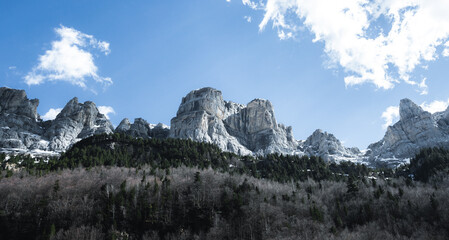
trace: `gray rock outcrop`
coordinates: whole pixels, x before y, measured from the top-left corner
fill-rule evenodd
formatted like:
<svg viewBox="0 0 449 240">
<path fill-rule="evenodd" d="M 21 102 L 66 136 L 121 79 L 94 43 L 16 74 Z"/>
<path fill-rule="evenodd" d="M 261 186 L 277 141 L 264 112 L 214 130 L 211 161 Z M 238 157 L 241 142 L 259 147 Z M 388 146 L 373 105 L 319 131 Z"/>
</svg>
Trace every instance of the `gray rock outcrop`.
<svg viewBox="0 0 449 240">
<path fill-rule="evenodd" d="M 297 147 L 297 142 L 294 140 L 291 127 L 286 127 L 282 124 L 278 124 L 275 118 L 272 104 L 267 100 L 259 99 L 255 99 L 242 108 L 238 112 L 231 114 L 224 120 L 224 124 L 228 132 L 239 140 L 239 142 L 257 155 L 260 155 L 274 153 L 293 154 Z"/>
<path fill-rule="evenodd" d="M 294 139 L 291 127 L 286 127 L 276 121 L 273 107 L 269 100 L 256 99 L 245 105 L 224 101 L 221 92 L 212 88 L 204 88 L 190 92 L 183 98 L 176 116 L 171 121 L 170 137 L 179 138 L 185 138 L 217 144 L 221 149 L 239 154 L 262 155 L 274 153 L 287 154 L 305 154 L 314 155 L 318 154 L 329 160 L 349 160 L 361 154 L 357 149 L 350 149 L 344 148 L 340 141 L 330 134 L 317 131 L 306 141 L 298 141 Z"/>
<path fill-rule="evenodd" d="M 216 144 L 223 150 L 243 155 L 263 155 L 272 153 L 322 156 L 327 161 L 339 161 L 346 160 L 367 163 L 373 165 L 381 162 L 391 166 L 396 166 L 414 156 L 421 148 L 438 146 L 447 147 L 449 143 L 449 108 L 441 112 L 430 114 L 407 98 L 400 101 L 400 120 L 388 128 L 383 139 L 370 145 L 363 153 L 356 148 L 347 148 L 333 135 L 318 129 L 304 141 L 295 140 L 291 128 L 277 122 L 271 102 L 263 99 L 256 99 L 245 105 L 223 100 L 222 92 L 212 88 L 204 88 L 192 91 L 183 98 L 176 115 L 171 121 L 171 128 L 163 124 L 151 124 L 140 118 L 136 118 L 132 124 L 128 119 L 124 119 L 114 131 L 112 124 L 97 108 L 93 102 L 79 103 L 77 98 L 71 99 L 54 120 L 44 122 L 37 113 L 38 99 L 27 99 L 25 91 L 2 87 L 0 91 L 0 151 L 12 151 L 26 153 L 51 152 L 55 153 L 64 151 L 77 141 L 96 134 L 117 132 L 144 138 L 184 138 Z"/>
<path fill-rule="evenodd" d="M 245 155 L 262 155 L 274 153 L 304 155 L 315 155 L 320 156 L 329 161 L 356 160 L 363 156 L 357 148 L 345 148 L 340 141 L 331 134 L 318 130 L 313 133 L 306 141 L 298 141 L 294 139 L 291 127 L 287 127 L 277 122 L 275 116 L 273 107 L 270 101 L 262 99 L 256 99 L 245 105 L 223 100 L 222 93 L 214 88 L 204 88 L 192 91 L 183 98 L 176 116 L 171 121 L 170 137 L 179 138 L 185 138 L 212 143 L 217 145 L 223 150 Z"/>
<path fill-rule="evenodd" d="M 79 103 L 77 98 L 75 97 L 67 103 L 63 109 L 51 123 L 50 127 L 45 131 L 45 137 L 50 140 L 49 149 L 53 151 L 63 151 L 65 150 L 74 143 L 80 140 L 96 134 L 109 133 L 113 133 L 114 129 L 112 125 L 105 115 L 101 114 L 93 102 L 87 101 L 84 103 Z"/>
<path fill-rule="evenodd" d="M 400 116 L 400 120 L 396 123 L 388 128 L 383 139 L 368 146 L 367 155 L 372 162 L 381 161 L 405 161 L 415 155 L 421 148 L 428 147 L 448 146 L 449 140 L 449 108 L 445 111 L 432 114 L 426 111 L 408 99 L 402 99 L 399 106 Z"/>
<path fill-rule="evenodd" d="M 19 90 L 2 87 L 0 90 L 0 113 L 11 113 L 16 115 L 23 116 L 27 117 L 31 119 L 38 119 L 37 108 L 39 104 L 39 99 L 28 99 L 24 90 Z"/>
<path fill-rule="evenodd" d="M 40 102 L 36 99 L 31 100 L 27 98 L 25 91 L 2 87 L 0 90 L 0 151 L 7 152 L 30 153 L 38 155 L 41 154 L 51 154 L 64 151 L 74 143 L 82 139 L 96 134 L 113 132 L 113 127 L 109 120 L 102 114 L 98 110 L 93 102 L 78 103 L 78 98 L 71 99 L 58 116 L 52 121 L 43 121 L 37 113 L 37 107 Z"/>
<path fill-rule="evenodd" d="M 114 132 L 120 133 L 124 133 L 131 136 L 135 137 L 148 138 L 167 138 L 169 134 L 169 127 L 161 123 L 156 125 L 150 124 L 145 120 L 141 118 L 136 118 L 132 124 L 130 123 L 129 119 L 125 118 L 121 122 Z"/>
<path fill-rule="evenodd" d="M 307 139 L 301 146 L 303 152 L 308 155 L 319 156 L 323 157 L 325 160 L 338 162 L 342 160 L 349 161 L 349 160 L 356 161 L 361 155 L 361 151 L 357 148 L 348 148 L 344 147 L 342 143 L 332 134 L 330 134 L 319 129 L 318 129 L 311 135 Z"/>
<path fill-rule="evenodd" d="M 231 103 L 226 104 L 220 91 L 210 88 L 203 88 L 191 92 L 183 98 L 176 116 L 171 120 L 170 133 L 169 137 L 178 138 L 191 139 L 197 141 L 213 143 L 220 147 L 222 150 L 244 155 L 252 154 L 251 150 L 239 142 L 239 139 L 228 132 L 223 121 L 231 115 L 238 113 L 244 106 Z"/>
<path fill-rule="evenodd" d="M 40 137 L 45 131 L 38 120 L 39 117 L 36 110 L 39 103 L 38 99 L 28 99 L 24 90 L 19 90 L 2 87 L 0 90 L 0 148 L 22 149 L 46 147 L 46 142 L 42 142 Z"/>
</svg>

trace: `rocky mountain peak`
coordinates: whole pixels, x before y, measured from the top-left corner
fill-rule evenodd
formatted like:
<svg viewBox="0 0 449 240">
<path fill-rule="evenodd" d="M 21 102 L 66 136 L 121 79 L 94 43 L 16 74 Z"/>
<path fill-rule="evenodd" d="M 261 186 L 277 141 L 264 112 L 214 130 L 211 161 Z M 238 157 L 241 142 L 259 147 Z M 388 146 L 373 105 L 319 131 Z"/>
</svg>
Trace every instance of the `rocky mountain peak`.
<svg viewBox="0 0 449 240">
<path fill-rule="evenodd" d="M 274 114 L 274 110 L 272 105 L 270 101 L 262 99 L 254 99 L 247 105 L 245 109 L 242 110 L 241 115 L 242 119 L 246 124 L 246 129 L 247 133 L 252 134 L 261 131 L 269 129 L 273 129 L 277 128 L 277 123 Z"/>
<path fill-rule="evenodd" d="M 97 134 L 106 133 L 112 133 L 114 130 L 111 122 L 102 114 L 99 111 L 95 104 L 91 101 L 87 101 L 83 103 L 79 103 L 76 97 L 69 101 L 63 109 L 51 123 L 51 125 L 45 133 L 45 136 L 50 139 L 49 149 L 56 151 L 62 151 L 66 149 L 78 140 Z"/>
<path fill-rule="evenodd" d="M 324 138 L 331 138 L 335 137 L 331 134 L 327 134 L 329 133 L 325 132 L 321 129 L 316 129 L 312 134 L 312 135 L 308 137 L 306 141 L 309 140 L 311 141 L 309 142 L 317 142 L 315 141 Z"/>
<path fill-rule="evenodd" d="M 223 99 L 221 91 L 215 89 L 213 88 L 207 87 L 196 90 L 193 90 L 184 97 L 183 98 L 180 106 L 178 110 L 177 115 L 181 115 L 185 113 L 197 111 L 204 111 L 211 115 L 216 115 L 223 118 L 224 116 L 225 108 Z"/>
<path fill-rule="evenodd" d="M 392 126 L 389 127 L 382 140 L 368 146 L 367 155 L 372 162 L 383 160 L 396 165 L 412 157 L 422 148 L 440 146 L 445 146 L 449 140 L 449 133 L 448 122 L 445 118 L 445 112 L 440 112 L 432 114 L 426 111 L 408 99 L 402 99 L 400 102 L 400 120 Z"/>
<path fill-rule="evenodd" d="M 333 148 L 338 148 L 342 147 L 340 141 L 332 134 L 327 133 L 320 129 L 316 129 L 312 134 L 312 135 L 307 138 L 305 142 L 305 146 L 306 145 L 316 149 L 315 150 L 325 147 L 327 147 L 331 144 Z"/>
<path fill-rule="evenodd" d="M 0 150 L 4 151 L 21 152 L 35 152 L 39 153 L 46 152 L 52 154 L 66 150 L 70 146 L 81 139 L 97 134 L 104 133 L 113 133 L 112 123 L 102 114 L 98 110 L 96 106 L 93 102 L 87 101 L 84 103 L 79 103 L 76 97 L 70 100 L 54 120 L 42 122 L 39 118 L 36 110 L 39 103 L 38 99 L 29 100 L 26 95 L 26 91 L 6 88 L 0 88 Z"/>
<path fill-rule="evenodd" d="M 76 97 L 69 101 L 57 117 L 56 120 L 62 118 L 70 118 L 75 121 L 79 122 L 87 126 L 93 126 L 98 118 L 107 118 L 97 110 L 98 109 L 94 103 L 90 101 L 87 101 L 83 103 L 79 103 Z"/>
<path fill-rule="evenodd" d="M 131 128 L 131 124 L 128 118 L 124 118 L 120 123 L 116 129 L 114 130 L 117 132 L 125 132 L 127 131 Z"/>
<path fill-rule="evenodd" d="M 32 119 L 38 119 L 37 108 L 39 104 L 39 99 L 31 99 L 33 100 L 28 99 L 25 91 L 21 90 L 13 89 L 5 87 L 0 87 L 0 112 L 11 113 L 28 117 Z"/>
<path fill-rule="evenodd" d="M 182 100 L 176 115 L 171 122 L 171 127 L 161 124 L 150 124 L 142 118 L 136 118 L 132 124 L 128 118 L 123 119 L 115 130 L 107 118 L 99 112 L 95 104 L 89 100 L 81 104 L 76 97 L 70 100 L 54 120 L 43 122 L 39 120 L 36 111 L 38 100 L 28 100 L 24 91 L 5 88 L 0 88 L 0 149 L 21 149 L 25 152 L 34 152 L 51 151 L 50 153 L 65 151 L 73 144 L 81 139 L 97 134 L 117 132 L 143 138 L 189 138 L 193 140 L 207 142 L 215 144 L 223 150 L 243 155 L 262 155 L 274 153 L 319 155 L 329 160 L 350 158 L 354 152 L 347 149 L 331 134 L 318 130 L 305 141 L 294 140 L 292 128 L 276 122 L 273 104 L 268 100 L 257 98 L 245 105 L 223 100 L 221 91 L 208 87 L 189 92 Z"/>
<path fill-rule="evenodd" d="M 169 127 L 161 123 L 156 125 L 150 124 L 145 120 L 141 118 L 136 118 L 132 124 L 130 122 L 127 118 L 124 118 L 114 132 L 123 133 L 134 137 L 149 138 L 164 138 L 168 137 L 169 133 Z"/>
<path fill-rule="evenodd" d="M 306 140 L 303 144 L 304 151 L 306 154 L 320 156 L 329 161 L 336 161 L 353 159 L 353 160 L 360 156 L 361 152 L 358 148 L 348 148 L 344 147 L 342 143 L 332 134 L 326 132 L 320 129 L 316 129 Z"/>
<path fill-rule="evenodd" d="M 399 111 L 400 115 L 400 119 L 403 120 L 413 118 L 421 115 L 426 112 L 419 106 L 414 103 L 414 102 L 407 98 L 400 100 Z"/>
<path fill-rule="evenodd" d="M 245 105 L 223 100 L 221 91 L 211 88 L 205 88 L 192 91 L 183 98 L 176 117 L 172 119 L 171 123 L 170 136 L 177 138 L 189 138 L 198 141 L 203 141 L 216 144 L 225 151 L 229 151 L 241 154 L 262 154 L 278 152 L 286 154 L 290 154 L 296 151 L 297 143 L 293 138 L 291 128 L 287 128 L 282 125 L 278 125 L 275 118 L 273 106 L 268 100 L 256 99 Z"/>
</svg>

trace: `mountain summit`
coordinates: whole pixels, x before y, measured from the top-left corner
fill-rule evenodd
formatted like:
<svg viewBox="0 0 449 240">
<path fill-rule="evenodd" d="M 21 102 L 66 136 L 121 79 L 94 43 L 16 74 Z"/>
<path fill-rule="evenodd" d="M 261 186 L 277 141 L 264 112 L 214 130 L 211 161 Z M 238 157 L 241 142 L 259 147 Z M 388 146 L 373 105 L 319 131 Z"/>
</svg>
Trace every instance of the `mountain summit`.
<svg viewBox="0 0 449 240">
<path fill-rule="evenodd" d="M 82 139 L 96 134 L 113 132 L 113 127 L 109 120 L 102 114 L 98 110 L 96 106 L 93 102 L 78 103 L 78 98 L 72 98 L 54 120 L 43 122 L 36 110 L 39 103 L 38 99 L 29 100 L 26 95 L 25 91 L 2 87 L 0 90 L 0 147 L 1 151 L 8 152 L 28 153 L 37 154 L 51 154 L 65 151 L 69 147 L 74 143 Z"/>
<path fill-rule="evenodd" d="M 383 139 L 368 146 L 367 150 L 362 152 L 356 148 L 347 148 L 333 135 L 319 129 L 305 140 L 295 140 L 291 128 L 277 122 L 273 105 L 269 100 L 255 99 L 245 105 L 223 100 L 222 92 L 209 87 L 191 91 L 182 100 L 176 115 L 171 121 L 171 128 L 163 124 L 151 124 L 141 118 L 136 118 L 132 124 L 126 117 L 115 130 L 109 120 L 101 113 L 93 102 L 79 103 L 76 97 L 70 100 L 54 120 L 44 122 L 37 113 L 38 99 L 27 99 L 25 91 L 2 87 L 0 91 L 0 151 L 12 153 L 30 153 L 34 155 L 57 154 L 66 150 L 77 141 L 96 134 L 117 132 L 127 134 L 134 137 L 149 138 L 180 138 L 216 144 L 222 150 L 244 155 L 288 154 L 321 156 L 328 161 L 337 161 L 347 160 L 372 164 L 385 163 L 391 167 L 407 161 L 423 147 L 446 146 L 449 142 L 449 109 L 431 115 L 407 98 L 400 101 L 400 120 L 388 128 Z"/>
<path fill-rule="evenodd" d="M 223 101 L 222 92 L 212 88 L 203 88 L 201 89 L 192 91 L 183 98 L 176 117 L 171 120 L 171 124 L 170 137 L 177 138 L 189 138 L 198 141 L 204 141 L 216 144 L 223 150 L 245 155 L 250 154 L 263 154 L 274 153 L 293 154 L 296 150 L 298 144 L 293 138 L 291 128 L 278 124 L 275 118 L 273 106 L 268 100 L 256 99 L 246 105 L 238 104 L 228 101 Z"/>
<path fill-rule="evenodd" d="M 402 99 L 400 102 L 400 120 L 396 123 L 388 128 L 383 139 L 368 146 L 367 155 L 372 162 L 380 159 L 393 161 L 394 160 L 401 160 L 412 158 L 421 148 L 430 147 L 447 147 L 449 140 L 449 110 L 432 114 L 426 111 L 408 99 Z"/>
<path fill-rule="evenodd" d="M 320 130 L 316 131 L 307 141 L 299 141 L 294 139 L 291 127 L 287 127 L 278 123 L 275 117 L 274 108 L 270 101 L 262 99 L 255 99 L 245 105 L 223 100 L 221 91 L 211 88 L 203 88 L 189 92 L 182 100 L 176 116 L 171 121 L 170 137 L 177 138 L 185 138 L 213 143 L 219 146 L 223 150 L 245 155 L 262 155 L 274 153 L 282 154 L 313 155 L 321 156 L 330 161 L 353 160 L 360 155 L 360 151 L 355 148 L 348 149 L 343 146 L 340 141 L 331 134 L 325 133 Z"/>
</svg>

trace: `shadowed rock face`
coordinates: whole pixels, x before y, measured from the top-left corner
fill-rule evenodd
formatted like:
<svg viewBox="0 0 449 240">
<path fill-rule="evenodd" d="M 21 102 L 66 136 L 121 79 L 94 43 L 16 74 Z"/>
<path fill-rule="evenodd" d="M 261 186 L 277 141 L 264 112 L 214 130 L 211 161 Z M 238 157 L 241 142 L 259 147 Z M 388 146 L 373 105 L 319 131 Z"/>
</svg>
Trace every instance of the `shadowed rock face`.
<svg viewBox="0 0 449 240">
<path fill-rule="evenodd" d="M 345 148 L 338 139 L 331 134 L 318 130 L 305 141 L 298 141 L 294 139 L 291 128 L 277 123 L 271 102 L 263 99 L 256 99 L 245 105 L 223 100 L 222 93 L 214 88 L 203 88 L 189 93 L 182 100 L 177 115 L 171 121 L 170 137 L 179 138 L 188 138 L 197 141 L 203 141 L 216 144 L 222 149 L 240 154 L 261 155 L 275 153 L 283 154 L 314 155 L 321 156 L 328 161 L 357 160 L 358 157 L 362 158 L 361 152 L 356 148 Z"/>
<path fill-rule="evenodd" d="M 195 90 L 191 92 L 183 98 L 176 117 L 171 120 L 170 133 L 169 137 L 178 138 L 190 139 L 198 141 L 213 143 L 219 146 L 221 149 L 241 154 L 251 154 L 252 152 L 239 142 L 237 138 L 228 133 L 224 125 L 224 119 L 229 116 L 239 111 L 239 105 L 230 103 L 226 104 L 223 100 L 221 92 L 212 88 L 202 88 L 204 89 Z"/>
<path fill-rule="evenodd" d="M 449 110 L 433 114 L 425 111 L 419 106 L 408 99 L 404 99 L 400 101 L 400 120 L 392 126 L 388 127 L 387 131 L 383 139 L 378 142 L 371 144 L 368 148 L 369 150 L 367 154 L 369 155 L 371 159 L 406 158 L 411 158 L 422 148 L 426 147 L 443 146 L 447 146 L 449 139 L 448 122 L 449 124 Z"/>
<path fill-rule="evenodd" d="M 294 141 L 291 127 L 286 127 L 280 124 L 277 124 L 274 114 L 274 110 L 272 104 L 267 100 L 259 99 L 255 99 L 235 113 L 229 115 L 224 121 L 225 128 L 230 134 L 238 139 L 240 143 L 253 152 L 259 155 L 273 153 L 293 154 L 295 152 L 298 145 L 295 139 Z"/>
<path fill-rule="evenodd" d="M 256 99 L 245 105 L 223 100 L 222 93 L 214 88 L 203 88 L 191 92 L 182 99 L 176 116 L 171 121 L 171 128 L 162 124 L 155 125 L 137 117 L 132 124 L 127 118 L 122 121 L 115 131 L 128 134 L 135 137 L 150 138 L 189 138 L 196 141 L 202 141 L 216 144 L 223 150 L 245 155 L 261 155 L 273 153 L 320 156 L 329 161 L 351 160 L 361 162 L 389 161 L 395 164 L 414 156 L 422 147 L 449 146 L 449 109 L 431 115 L 407 98 L 400 101 L 400 121 L 389 127 L 381 141 L 371 144 L 364 155 L 356 148 L 346 148 L 334 135 L 318 130 L 304 141 L 298 141 L 294 139 L 291 128 L 277 123 L 272 105 L 269 100 Z M 28 100 L 25 91 L 0 87 L 0 151 L 11 150 L 20 150 L 25 153 L 35 150 L 62 152 L 79 140 L 96 134 L 114 132 L 112 125 L 106 117 L 100 113 L 93 102 L 79 103 L 77 97 L 70 100 L 58 116 L 52 121 L 42 121 L 36 110 L 39 103 L 37 99 Z"/>
<path fill-rule="evenodd" d="M 39 103 L 38 99 L 29 100 L 26 95 L 25 91 L 2 87 L 0 90 L 0 148 L 12 148 L 19 149 L 36 148 L 41 147 L 39 142 L 40 138 L 44 131 L 37 121 L 38 115 L 36 110 Z"/>
<path fill-rule="evenodd" d="M 33 119 L 37 119 L 38 115 L 36 110 L 39 103 L 39 99 L 34 99 L 30 100 L 28 99 L 24 90 L 19 90 L 2 87 L 0 90 L 0 113 L 10 113 L 26 117 Z"/>
<path fill-rule="evenodd" d="M 192 91 L 183 98 L 176 116 L 171 121 L 170 137 L 179 138 L 188 138 L 198 141 L 203 141 L 216 144 L 225 151 L 229 151 L 241 154 L 255 154 L 259 155 L 263 154 L 274 153 L 292 154 L 296 151 L 298 143 L 293 138 L 291 129 L 277 124 L 272 105 L 268 100 L 256 99 L 252 101 L 247 105 L 237 104 L 232 102 L 224 101 L 221 92 L 212 88 L 204 88 Z"/>
<path fill-rule="evenodd" d="M 362 155 L 357 148 L 348 149 L 343 146 L 340 141 L 331 134 L 318 130 L 306 141 L 298 141 L 294 139 L 291 128 L 277 123 L 271 102 L 263 99 L 256 99 L 245 105 L 224 101 L 221 92 L 212 88 L 204 88 L 190 92 L 183 98 L 176 117 L 171 120 L 170 137 L 181 138 L 188 138 L 198 141 L 203 141 L 216 144 L 222 149 L 240 154 L 261 155 L 275 153 L 283 154 L 316 155 L 321 156 L 330 161 L 353 160 Z"/>
</svg>

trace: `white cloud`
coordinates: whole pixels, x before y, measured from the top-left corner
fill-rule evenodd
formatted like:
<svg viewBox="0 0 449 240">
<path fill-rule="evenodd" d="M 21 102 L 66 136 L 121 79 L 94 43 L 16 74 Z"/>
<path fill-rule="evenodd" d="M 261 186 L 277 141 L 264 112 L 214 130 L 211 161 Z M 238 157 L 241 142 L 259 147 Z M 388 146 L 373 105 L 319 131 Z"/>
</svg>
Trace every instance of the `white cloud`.
<svg viewBox="0 0 449 240">
<path fill-rule="evenodd" d="M 263 0 L 259 0 L 259 2 L 257 2 L 249 0 L 242 0 L 242 3 L 245 5 L 250 7 L 251 8 L 255 10 L 259 10 L 264 8 L 264 5 Z"/>
<path fill-rule="evenodd" d="M 383 129 L 386 129 L 393 124 L 393 123 L 398 121 L 399 119 L 399 107 L 395 106 L 389 106 L 382 114 L 382 118 L 383 118 L 385 122 L 382 126 Z"/>
<path fill-rule="evenodd" d="M 271 22 L 281 39 L 285 39 L 295 36 L 305 27 L 315 36 L 314 42 L 320 41 L 324 43 L 324 50 L 330 59 L 330 65 L 339 65 L 346 71 L 345 84 L 348 86 L 366 83 L 372 83 L 378 88 L 388 89 L 392 88 L 401 81 L 419 87 L 423 93 L 427 93 L 427 87 L 415 81 L 412 75 L 416 67 L 424 63 L 438 59 L 440 55 L 449 56 L 449 1 L 445 0 L 305 0 L 265 0 L 259 3 L 249 0 L 242 0 L 243 4 L 255 9 L 263 7 L 264 17 L 259 26 L 261 31 Z M 445 48 L 440 52 L 439 48 L 444 44 Z"/>
<path fill-rule="evenodd" d="M 420 105 L 424 110 L 429 112 L 431 113 L 440 112 L 446 110 L 446 109 L 449 105 L 449 99 L 446 101 L 440 101 L 436 100 L 428 104 L 425 102 Z"/>
<path fill-rule="evenodd" d="M 54 109 L 55 108 L 50 108 L 49 111 L 42 116 L 41 117 L 44 121 L 51 120 L 55 119 L 58 114 L 62 111 L 62 108 L 58 108 Z"/>
<path fill-rule="evenodd" d="M 226 2 L 231 2 L 231 0 L 226 0 Z"/>
<path fill-rule="evenodd" d="M 423 78 L 421 82 L 418 85 L 421 90 L 420 95 L 427 95 L 428 93 L 428 87 L 426 83 L 427 79 L 428 78 Z"/>
<path fill-rule="evenodd" d="M 98 109 L 101 114 L 105 115 L 108 120 L 109 118 L 109 114 L 114 114 L 116 113 L 112 107 L 110 106 L 98 106 Z"/>
<path fill-rule="evenodd" d="M 250 16 L 244 16 L 244 19 L 249 23 L 253 22 L 252 21 L 252 17 Z"/>
<path fill-rule="evenodd" d="M 44 55 L 39 56 L 38 63 L 25 77 L 25 82 L 29 85 L 36 85 L 41 84 L 47 81 L 65 81 L 87 89 L 87 80 L 92 78 L 95 82 L 107 85 L 113 84 L 111 78 L 98 76 L 98 69 L 94 62 L 94 57 L 90 51 L 96 49 L 102 52 L 106 55 L 110 54 L 109 43 L 95 39 L 92 35 L 88 35 L 69 27 L 61 26 L 55 30 L 60 39 L 51 43 L 51 49 L 46 51 Z"/>
<path fill-rule="evenodd" d="M 9 66 L 8 69 L 11 70 L 15 70 L 16 68 L 16 66 Z"/>
<path fill-rule="evenodd" d="M 444 46 L 445 46 L 445 48 L 442 53 L 442 54 L 444 57 L 448 57 L 449 55 L 449 41 L 447 41 Z"/>
</svg>

